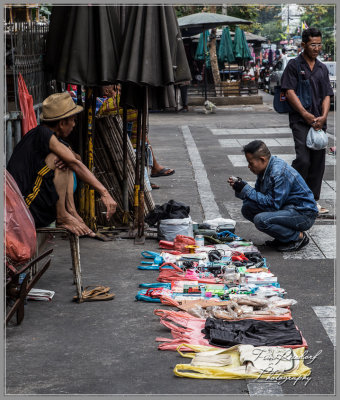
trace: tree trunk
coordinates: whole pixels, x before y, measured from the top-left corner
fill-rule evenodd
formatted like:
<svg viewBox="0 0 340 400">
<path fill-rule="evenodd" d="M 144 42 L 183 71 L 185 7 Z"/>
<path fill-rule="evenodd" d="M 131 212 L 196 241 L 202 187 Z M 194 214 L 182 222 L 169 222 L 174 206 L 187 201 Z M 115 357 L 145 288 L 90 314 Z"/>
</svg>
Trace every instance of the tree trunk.
<svg viewBox="0 0 340 400">
<path fill-rule="evenodd" d="M 215 28 L 211 30 L 210 37 L 209 51 L 210 55 L 210 60 L 215 88 L 217 94 L 219 94 L 219 89 L 221 82 L 218 64 L 216 48 L 216 28 Z M 210 6 L 210 12 L 212 13 L 216 13 L 216 6 Z"/>
</svg>

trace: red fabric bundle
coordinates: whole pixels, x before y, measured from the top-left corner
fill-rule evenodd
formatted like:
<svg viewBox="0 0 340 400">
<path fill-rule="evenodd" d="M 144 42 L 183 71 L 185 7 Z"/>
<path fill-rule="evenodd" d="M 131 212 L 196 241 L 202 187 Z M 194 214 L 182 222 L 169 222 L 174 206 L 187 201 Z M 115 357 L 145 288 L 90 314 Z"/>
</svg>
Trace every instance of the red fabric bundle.
<svg viewBox="0 0 340 400">
<path fill-rule="evenodd" d="M 6 169 L 5 171 L 5 218 L 4 222 L 5 226 L 5 232 L 6 256 L 12 261 L 19 264 L 29 260 L 34 256 L 36 249 L 36 233 L 34 221 L 32 216 L 26 205 L 21 193 L 14 179 Z"/>
<path fill-rule="evenodd" d="M 22 137 L 29 131 L 37 126 L 37 122 L 36 117 L 33 106 L 33 98 L 29 93 L 27 87 L 23 78 L 19 72 L 18 81 L 18 91 L 20 108 L 23 116 L 21 125 L 22 133 Z"/>
<path fill-rule="evenodd" d="M 191 237 L 183 235 L 177 235 L 174 240 L 174 242 L 167 241 L 161 240 L 159 243 L 159 247 L 165 249 L 171 249 L 179 251 L 182 253 L 189 253 L 189 251 L 185 246 L 191 245 L 195 245 L 195 239 Z"/>
<path fill-rule="evenodd" d="M 183 273 L 182 269 L 175 264 L 171 263 L 163 263 L 159 268 L 160 273 L 157 279 L 158 282 L 170 282 L 175 281 L 190 280 L 197 281 L 200 283 L 212 283 L 212 284 L 221 282 L 220 281 L 220 279 L 216 278 L 211 278 L 188 276 L 184 271 Z M 162 268 L 166 266 L 170 266 L 173 268 L 169 269 L 164 269 Z"/>
</svg>

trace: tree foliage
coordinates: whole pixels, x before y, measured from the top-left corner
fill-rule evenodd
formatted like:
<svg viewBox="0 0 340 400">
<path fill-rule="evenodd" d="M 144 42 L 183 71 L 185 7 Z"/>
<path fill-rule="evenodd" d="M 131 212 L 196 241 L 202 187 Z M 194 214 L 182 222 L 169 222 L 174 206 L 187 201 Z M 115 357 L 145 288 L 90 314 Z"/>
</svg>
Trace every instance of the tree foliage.
<svg viewBox="0 0 340 400">
<path fill-rule="evenodd" d="M 335 45 L 335 5 L 313 5 L 309 6 L 304 6 L 304 13 L 301 17 L 302 21 L 307 23 L 308 27 L 312 27 L 317 28 L 322 32 L 323 38 L 323 52 L 330 54 L 334 59 Z"/>
</svg>

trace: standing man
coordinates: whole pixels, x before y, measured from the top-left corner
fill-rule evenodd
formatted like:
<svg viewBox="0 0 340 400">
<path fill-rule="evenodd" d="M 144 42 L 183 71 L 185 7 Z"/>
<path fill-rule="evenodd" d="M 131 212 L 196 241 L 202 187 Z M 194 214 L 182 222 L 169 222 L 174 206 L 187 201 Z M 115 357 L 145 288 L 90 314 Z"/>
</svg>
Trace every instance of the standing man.
<svg viewBox="0 0 340 400">
<path fill-rule="evenodd" d="M 259 140 L 255 140 L 243 147 L 249 170 L 258 176 L 254 188 L 239 178 L 229 177 L 228 182 L 235 192 L 235 196 L 243 200 L 243 205 L 241 211 L 244 217 L 255 224 L 256 228 L 274 238 L 271 242 L 266 240 L 265 245 L 275 248 L 279 251 L 298 251 L 309 243 L 309 239 L 305 232 L 313 226 L 318 213 L 317 206 L 311 191 L 299 173 L 283 160 L 271 154 L 265 143 Z"/>
<path fill-rule="evenodd" d="M 327 117 L 330 107 L 330 96 L 334 95 L 331 86 L 327 67 L 321 62 L 317 58 L 322 47 L 322 36 L 320 30 L 313 28 L 308 28 L 302 32 L 302 43 L 303 51 L 299 56 L 294 59 L 289 61 L 282 76 L 281 84 L 281 88 L 286 91 L 286 96 L 294 111 L 289 113 L 289 120 L 292 131 L 295 144 L 296 158 L 293 162 L 292 165 L 302 176 L 313 193 L 316 201 L 320 198 L 321 185 L 325 167 L 325 149 L 321 150 L 311 150 L 306 145 L 306 137 L 311 126 L 316 130 L 327 130 Z M 309 109 L 305 109 L 302 105 L 296 93 L 298 84 L 299 62 L 301 67 L 301 79 L 309 79 L 311 88 L 312 103 Z M 318 204 L 318 209 L 320 214 L 329 212 Z"/>
</svg>

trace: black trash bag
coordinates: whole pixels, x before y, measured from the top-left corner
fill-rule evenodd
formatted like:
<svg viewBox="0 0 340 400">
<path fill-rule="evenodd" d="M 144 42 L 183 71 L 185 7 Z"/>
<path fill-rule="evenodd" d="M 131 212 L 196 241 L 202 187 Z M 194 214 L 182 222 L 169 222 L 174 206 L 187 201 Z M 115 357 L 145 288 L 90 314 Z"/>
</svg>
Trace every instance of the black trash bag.
<svg viewBox="0 0 340 400">
<path fill-rule="evenodd" d="M 154 209 L 145 217 L 145 222 L 150 226 L 154 225 L 161 220 L 166 219 L 181 219 L 188 218 L 190 211 L 190 207 L 182 203 L 170 200 L 162 205 L 156 205 Z"/>
</svg>

